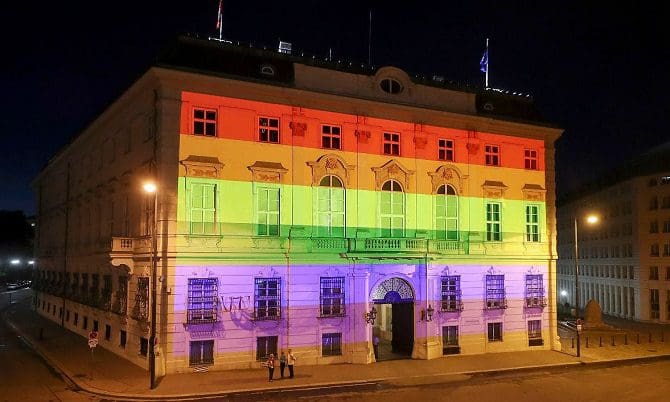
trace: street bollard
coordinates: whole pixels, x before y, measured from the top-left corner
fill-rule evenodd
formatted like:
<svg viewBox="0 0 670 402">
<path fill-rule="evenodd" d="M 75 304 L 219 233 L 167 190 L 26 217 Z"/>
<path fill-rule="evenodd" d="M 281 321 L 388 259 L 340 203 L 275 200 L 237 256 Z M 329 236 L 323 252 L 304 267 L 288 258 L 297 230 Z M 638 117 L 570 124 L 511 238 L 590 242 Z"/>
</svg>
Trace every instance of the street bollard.
<svg viewBox="0 0 670 402">
<path fill-rule="evenodd" d="M 624 336 L 624 344 L 627 345 L 628 345 L 627 334 L 627 332 Z"/>
<path fill-rule="evenodd" d="M 571 338 L 571 348 L 573 348 L 574 350 L 575 344 L 575 339 L 573 338 Z"/>
<path fill-rule="evenodd" d="M 616 336 L 612 335 L 611 344 L 611 346 L 616 346 L 615 343 L 615 337 Z"/>
<path fill-rule="evenodd" d="M 599 347 L 602 347 L 603 346 L 602 341 L 602 336 L 599 336 Z"/>
</svg>

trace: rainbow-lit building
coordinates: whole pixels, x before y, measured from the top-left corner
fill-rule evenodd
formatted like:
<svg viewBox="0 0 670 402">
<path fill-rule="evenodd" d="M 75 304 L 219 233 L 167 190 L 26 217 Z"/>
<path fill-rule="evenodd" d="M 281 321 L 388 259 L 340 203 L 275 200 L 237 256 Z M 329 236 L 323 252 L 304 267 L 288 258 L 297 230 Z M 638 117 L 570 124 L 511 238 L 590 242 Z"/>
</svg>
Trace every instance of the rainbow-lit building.
<svg viewBox="0 0 670 402">
<path fill-rule="evenodd" d="M 393 67 L 378 68 L 306 58 L 243 46 L 184 37 L 52 160 L 33 183 L 38 196 L 38 273 L 35 301 L 36 310 L 83 336 L 95 328 L 100 334 L 100 345 L 141 365 L 147 366 L 151 305 L 153 197 L 142 194 L 142 181 L 157 181 L 157 365 L 159 373 L 253 367 L 269 353 L 292 348 L 302 364 L 369 363 L 387 358 L 433 359 L 447 355 L 558 348 L 555 309 L 556 266 L 554 176 L 554 143 L 562 131 L 540 118 L 529 97 L 415 77 Z M 374 335 L 381 339 L 376 359 L 372 342 Z"/>
</svg>

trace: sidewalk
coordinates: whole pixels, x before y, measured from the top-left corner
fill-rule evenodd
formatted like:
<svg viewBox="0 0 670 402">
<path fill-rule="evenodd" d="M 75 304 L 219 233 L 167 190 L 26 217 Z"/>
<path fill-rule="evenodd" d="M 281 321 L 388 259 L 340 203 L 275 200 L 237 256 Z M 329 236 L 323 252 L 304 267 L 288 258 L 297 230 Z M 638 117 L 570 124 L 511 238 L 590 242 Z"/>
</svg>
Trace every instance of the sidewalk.
<svg viewBox="0 0 670 402">
<path fill-rule="evenodd" d="M 611 347 L 598 347 L 582 348 L 582 358 L 575 358 L 573 349 L 567 349 L 563 352 L 550 351 L 516 352 L 475 355 L 452 356 L 431 360 L 397 360 L 365 365 L 296 366 L 296 375 L 294 379 L 276 380 L 272 383 L 267 382 L 267 370 L 257 369 L 180 374 L 171 374 L 161 379 L 156 390 L 149 390 L 149 377 L 147 371 L 101 348 L 96 348 L 94 361 L 84 338 L 69 331 L 31 311 L 27 302 L 15 304 L 2 314 L 4 319 L 53 367 L 69 381 L 84 391 L 103 397 L 118 399 L 165 399 L 201 396 L 223 396 L 227 394 L 271 390 L 382 382 L 399 385 L 412 381 L 430 382 L 466 380 L 470 374 L 528 369 L 543 367 L 576 365 L 630 359 L 662 357 L 670 357 L 670 341 Z M 43 328 L 43 341 L 38 340 L 39 328 Z M 275 378 L 280 376 L 276 368 Z"/>
</svg>

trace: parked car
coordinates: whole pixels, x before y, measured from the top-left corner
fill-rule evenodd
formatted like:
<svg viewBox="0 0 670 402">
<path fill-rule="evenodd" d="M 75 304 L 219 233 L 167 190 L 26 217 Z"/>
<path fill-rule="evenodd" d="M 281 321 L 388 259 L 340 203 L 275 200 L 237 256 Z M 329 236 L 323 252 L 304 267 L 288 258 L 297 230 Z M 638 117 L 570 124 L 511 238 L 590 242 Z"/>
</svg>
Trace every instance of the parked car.
<svg viewBox="0 0 670 402">
<path fill-rule="evenodd" d="M 16 290 L 21 288 L 22 286 L 18 283 L 10 283 L 8 284 L 7 285 L 7 290 Z"/>
</svg>

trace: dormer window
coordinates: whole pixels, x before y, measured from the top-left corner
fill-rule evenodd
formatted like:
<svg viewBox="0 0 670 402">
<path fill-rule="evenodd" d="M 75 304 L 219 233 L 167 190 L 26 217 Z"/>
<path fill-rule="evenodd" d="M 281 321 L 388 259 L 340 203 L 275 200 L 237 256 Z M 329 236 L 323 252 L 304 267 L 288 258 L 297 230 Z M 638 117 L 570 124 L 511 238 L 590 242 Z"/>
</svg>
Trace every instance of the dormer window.
<svg viewBox="0 0 670 402">
<path fill-rule="evenodd" d="M 385 92 L 391 94 L 398 94 L 402 92 L 403 88 L 400 82 L 394 79 L 390 78 L 386 78 L 381 80 L 380 84 L 380 88 Z"/>
</svg>

